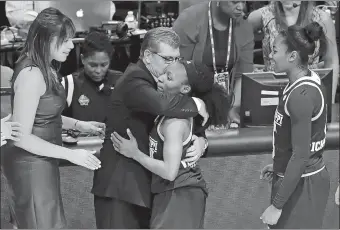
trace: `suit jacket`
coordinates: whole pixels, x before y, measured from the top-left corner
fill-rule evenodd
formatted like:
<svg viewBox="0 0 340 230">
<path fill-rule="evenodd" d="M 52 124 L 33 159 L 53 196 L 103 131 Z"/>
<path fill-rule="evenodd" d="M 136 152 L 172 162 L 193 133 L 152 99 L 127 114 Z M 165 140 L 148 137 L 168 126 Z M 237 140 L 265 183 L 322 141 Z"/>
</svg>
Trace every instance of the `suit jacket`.
<svg viewBox="0 0 340 230">
<path fill-rule="evenodd" d="M 136 161 L 127 158 L 121 155 L 114 150 L 110 136 L 113 131 L 115 131 L 125 138 L 128 138 L 126 131 L 128 127 L 137 140 L 139 149 L 146 154 L 149 154 L 149 134 L 154 124 L 154 121 L 157 115 L 161 115 L 182 118 L 195 117 L 198 113 L 197 108 L 193 99 L 187 96 L 180 95 L 172 96 L 162 94 L 156 91 L 157 86 L 153 77 L 147 69 L 142 61 L 138 61 L 137 64 L 130 64 L 122 76 L 118 81 L 112 94 L 106 120 L 106 137 L 100 153 L 100 158 L 102 165 L 100 169 L 95 171 L 93 184 L 92 193 L 98 196 L 107 197 L 113 197 L 134 204 L 145 207 L 151 207 L 151 193 L 150 188 L 151 184 L 151 173 Z"/>
<path fill-rule="evenodd" d="M 207 38 L 209 32 L 208 7 L 208 1 L 203 3 L 197 4 L 183 10 L 174 23 L 173 28 L 180 37 L 181 44 L 180 48 L 181 56 L 187 60 L 193 60 L 197 62 L 202 62 Z M 237 18 L 234 22 L 233 32 L 234 48 L 234 55 L 235 59 L 233 68 L 231 72 L 234 80 L 236 77 L 240 77 L 243 72 L 253 72 L 253 61 L 254 39 L 253 29 L 250 23 L 242 18 Z"/>
</svg>

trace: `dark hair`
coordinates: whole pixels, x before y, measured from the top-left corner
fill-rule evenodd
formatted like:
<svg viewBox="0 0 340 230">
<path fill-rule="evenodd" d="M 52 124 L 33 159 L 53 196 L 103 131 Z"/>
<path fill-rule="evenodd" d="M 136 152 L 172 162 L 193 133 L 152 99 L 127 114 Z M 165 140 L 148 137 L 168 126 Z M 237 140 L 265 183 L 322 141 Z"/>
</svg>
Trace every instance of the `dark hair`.
<svg viewBox="0 0 340 230">
<path fill-rule="evenodd" d="M 144 53 L 145 50 L 148 49 L 154 52 L 158 52 L 159 46 L 160 43 L 164 43 L 174 48 L 178 48 L 180 45 L 180 39 L 176 32 L 171 28 L 163 27 L 158 27 L 150 30 L 146 33 L 143 39 L 143 41 L 141 45 L 140 56 L 143 57 Z"/>
<path fill-rule="evenodd" d="M 301 1 L 301 3 L 298 17 L 296 23 L 296 25 L 301 26 L 305 26 L 312 22 L 312 18 L 313 8 L 316 4 L 312 1 Z M 281 1 L 277 1 L 273 3 L 274 7 L 274 16 L 277 24 L 279 24 L 281 29 L 286 30 L 288 26 L 287 26 L 285 18 L 285 15 Z"/>
<path fill-rule="evenodd" d="M 189 94 L 199 98 L 203 100 L 206 106 L 209 117 L 208 125 L 220 126 L 228 124 L 228 119 L 229 111 L 232 106 L 233 101 L 233 97 L 227 93 L 226 89 L 220 85 L 214 82 L 214 72 L 206 65 L 202 63 L 198 63 L 194 61 L 189 61 L 181 60 L 177 62 L 183 65 L 187 76 L 187 81 L 183 83 L 191 86 L 191 91 Z"/>
<path fill-rule="evenodd" d="M 211 90 L 208 92 L 203 94 L 195 93 L 197 94 L 194 93 L 195 96 L 203 100 L 206 105 L 207 111 L 210 117 L 209 118 L 209 122 L 208 120 L 209 125 L 218 126 L 229 124 L 228 123 L 229 112 L 232 106 L 232 96 L 228 94 L 224 87 L 216 83 L 214 83 Z"/>
<path fill-rule="evenodd" d="M 91 32 L 87 35 L 83 44 L 83 48 L 82 53 L 85 58 L 90 56 L 94 54 L 96 52 L 106 52 L 110 58 L 111 58 L 113 51 L 113 47 L 109 38 L 106 34 L 101 32 L 100 32 L 95 31 Z"/>
<path fill-rule="evenodd" d="M 323 55 L 327 48 L 327 40 L 323 29 L 318 22 L 313 22 L 305 27 L 301 27 L 296 25 L 288 27 L 288 31 L 280 31 L 280 35 L 286 39 L 284 41 L 288 48 L 287 52 L 297 51 L 299 55 L 301 60 L 301 64 L 304 65 L 308 64 L 308 59 L 309 59 L 308 55 L 312 55 L 314 52 L 317 44 L 315 43 L 319 42 L 320 46 L 318 55 Z"/>
<path fill-rule="evenodd" d="M 54 37 L 57 37 L 57 47 L 59 47 L 64 41 L 73 37 L 75 33 L 75 28 L 72 20 L 63 14 L 58 10 L 54 8 L 50 7 L 41 11 L 31 25 L 28 32 L 27 38 L 22 51 L 19 58 L 17 62 L 19 62 L 27 56 L 41 71 L 45 81 L 47 89 L 51 89 L 55 91 L 58 81 L 53 75 L 50 68 L 52 68 L 57 71 L 60 69 L 61 63 L 55 60 L 50 63 L 50 48 L 51 42 Z M 14 84 L 15 79 L 11 79 L 12 85 Z"/>
</svg>

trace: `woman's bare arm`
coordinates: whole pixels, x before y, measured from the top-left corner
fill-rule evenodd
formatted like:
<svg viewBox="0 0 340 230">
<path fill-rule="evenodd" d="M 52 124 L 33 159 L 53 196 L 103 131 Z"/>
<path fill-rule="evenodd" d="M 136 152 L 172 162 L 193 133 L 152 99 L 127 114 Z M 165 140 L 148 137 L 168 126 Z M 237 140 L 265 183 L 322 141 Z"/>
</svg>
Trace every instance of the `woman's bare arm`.
<svg viewBox="0 0 340 230">
<path fill-rule="evenodd" d="M 34 121 L 40 98 L 46 91 L 46 85 L 43 77 L 41 72 L 38 68 L 34 67 L 24 68 L 19 74 L 15 82 L 14 87 L 15 94 L 14 98 L 13 109 L 13 121 L 18 122 L 22 125 L 22 134 L 21 140 L 13 144 L 33 154 L 37 155 L 50 157 L 55 158 L 66 159 L 66 155 L 71 151 L 69 149 L 56 145 L 50 143 L 32 134 L 32 130 Z"/>
<path fill-rule="evenodd" d="M 187 122 L 187 120 L 174 118 L 165 121 L 162 128 L 164 137 L 164 142 L 163 153 L 164 161 L 154 159 L 142 153 L 135 155 L 134 159 L 144 166 L 147 169 L 153 173 L 167 180 L 172 181 L 177 177 L 180 165 L 183 148 L 183 141 L 187 138 L 188 134 L 188 130 L 190 127 L 190 122 Z"/>
</svg>

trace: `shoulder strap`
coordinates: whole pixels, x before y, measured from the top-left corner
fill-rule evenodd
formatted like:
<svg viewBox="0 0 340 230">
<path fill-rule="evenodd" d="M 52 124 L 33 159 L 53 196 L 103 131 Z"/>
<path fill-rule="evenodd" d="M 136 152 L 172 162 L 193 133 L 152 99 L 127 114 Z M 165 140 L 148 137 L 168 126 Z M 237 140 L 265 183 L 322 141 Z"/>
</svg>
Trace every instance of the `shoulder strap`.
<svg viewBox="0 0 340 230">
<path fill-rule="evenodd" d="M 67 104 L 69 108 L 72 102 L 73 95 L 74 89 L 74 84 L 73 77 L 71 74 L 64 77 L 62 79 L 61 85 L 62 84 L 65 90 L 67 99 Z"/>
</svg>

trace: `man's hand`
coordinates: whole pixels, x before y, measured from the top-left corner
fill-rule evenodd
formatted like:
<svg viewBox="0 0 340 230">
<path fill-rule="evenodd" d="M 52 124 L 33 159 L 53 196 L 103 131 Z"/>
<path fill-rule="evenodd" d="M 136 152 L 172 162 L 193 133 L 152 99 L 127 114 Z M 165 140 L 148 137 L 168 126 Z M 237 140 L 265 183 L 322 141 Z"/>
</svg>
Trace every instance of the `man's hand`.
<svg viewBox="0 0 340 230">
<path fill-rule="evenodd" d="M 111 141 L 112 139 L 114 149 L 121 154 L 128 158 L 134 158 L 139 152 L 138 145 L 136 140 L 129 129 L 127 129 L 127 133 L 130 139 L 129 140 L 122 137 L 117 133 L 115 132 L 111 134 Z"/>
<path fill-rule="evenodd" d="M 193 143 L 191 147 L 187 149 L 186 159 L 182 160 L 190 165 L 191 165 L 195 164 L 201 157 L 204 154 L 205 148 L 206 143 L 205 138 L 201 137 L 197 137 L 196 135 L 193 135 L 192 138 Z"/>
<path fill-rule="evenodd" d="M 272 205 L 266 209 L 260 218 L 263 222 L 265 224 L 273 225 L 277 224 L 278 221 L 281 215 L 282 212 L 283 211 L 276 208 Z"/>
<path fill-rule="evenodd" d="M 205 125 L 207 122 L 209 118 L 209 115 L 207 111 L 206 105 L 203 100 L 202 100 L 198 98 L 194 98 L 198 100 L 199 100 L 199 101 L 201 105 L 198 112 L 203 118 L 202 126 L 206 126 Z"/>
</svg>

